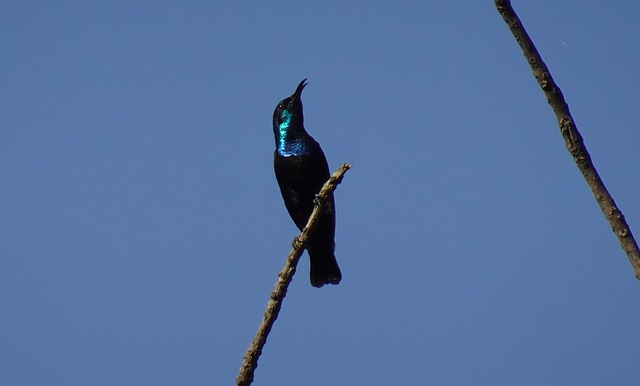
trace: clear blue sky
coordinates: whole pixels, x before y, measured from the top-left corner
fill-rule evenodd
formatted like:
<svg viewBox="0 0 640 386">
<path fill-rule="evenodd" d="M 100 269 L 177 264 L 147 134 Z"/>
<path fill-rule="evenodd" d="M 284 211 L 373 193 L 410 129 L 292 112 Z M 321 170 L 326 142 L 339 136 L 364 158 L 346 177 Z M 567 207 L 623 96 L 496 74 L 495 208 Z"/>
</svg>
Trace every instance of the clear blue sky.
<svg viewBox="0 0 640 386">
<path fill-rule="evenodd" d="M 272 108 L 304 78 L 310 78 L 303 95 L 307 129 L 322 144 L 332 170 L 344 162 L 354 165 L 336 192 L 338 220 L 335 250 L 345 278 L 340 285 L 315 289 L 308 284 L 308 260 L 305 254 L 257 369 L 255 385 L 447 385 L 636 384 L 640 337 L 640 287 L 627 260 L 565 147 L 553 115 L 493 1 L 457 2 L 356 2 L 328 3 L 221 1 L 3 2 L 0 23 L 0 385 L 232 385 L 297 230 L 285 210 L 272 170 L 274 142 L 271 125 Z M 635 1 L 542 1 L 513 3 L 563 91 L 601 175 L 636 233 L 640 237 L 639 77 L 640 5 Z"/>
</svg>

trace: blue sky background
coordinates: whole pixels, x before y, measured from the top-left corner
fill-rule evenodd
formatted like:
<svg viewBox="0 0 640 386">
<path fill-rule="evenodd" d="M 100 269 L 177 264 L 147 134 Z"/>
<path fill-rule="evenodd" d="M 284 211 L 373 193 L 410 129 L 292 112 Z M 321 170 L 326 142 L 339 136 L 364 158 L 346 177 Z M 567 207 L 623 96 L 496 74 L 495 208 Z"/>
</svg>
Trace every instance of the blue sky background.
<svg viewBox="0 0 640 386">
<path fill-rule="evenodd" d="M 308 284 L 308 259 L 305 254 L 257 369 L 255 385 L 355 385 L 636 384 L 640 317 L 640 287 L 623 252 L 562 141 L 554 116 L 514 40 L 491 1 L 458 2 L 192 2 L 111 1 L 107 2 L 3 2 L 0 22 L 0 385 L 232 385 L 297 230 L 286 213 L 272 170 L 273 138 L 270 115 L 279 100 L 292 93 L 300 79 L 310 78 L 303 95 L 307 129 L 322 144 L 332 170 L 346 161 L 354 166 L 336 192 L 338 220 L 335 250 L 345 277 L 340 285 L 318 290 Z M 638 61 L 640 6 L 636 1 L 514 1 L 514 5 L 565 95 L 597 168 L 637 236 L 640 232 Z"/>
</svg>

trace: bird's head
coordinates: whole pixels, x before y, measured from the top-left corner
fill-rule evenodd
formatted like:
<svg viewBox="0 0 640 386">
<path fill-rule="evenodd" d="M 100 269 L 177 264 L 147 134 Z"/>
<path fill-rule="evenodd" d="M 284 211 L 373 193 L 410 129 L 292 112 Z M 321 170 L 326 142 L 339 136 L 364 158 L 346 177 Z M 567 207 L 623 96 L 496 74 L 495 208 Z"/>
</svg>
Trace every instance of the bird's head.
<svg viewBox="0 0 640 386">
<path fill-rule="evenodd" d="M 281 132 L 285 131 L 294 126 L 303 126 L 303 107 L 301 99 L 301 95 L 304 88 L 307 85 L 305 77 L 298 85 L 294 93 L 286 98 L 279 102 L 274 111 L 273 118 L 274 130 L 277 130 Z"/>
</svg>

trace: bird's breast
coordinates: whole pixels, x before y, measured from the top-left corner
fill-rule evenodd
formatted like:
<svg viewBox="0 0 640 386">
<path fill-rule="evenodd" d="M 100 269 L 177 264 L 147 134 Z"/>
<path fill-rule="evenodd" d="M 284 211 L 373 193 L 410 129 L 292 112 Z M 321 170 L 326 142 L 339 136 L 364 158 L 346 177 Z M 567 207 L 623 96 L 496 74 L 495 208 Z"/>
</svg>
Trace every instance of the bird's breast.
<svg viewBox="0 0 640 386">
<path fill-rule="evenodd" d="M 299 156 L 303 155 L 310 154 L 312 150 L 312 146 L 305 141 L 301 140 L 293 140 L 289 141 L 285 140 L 280 140 L 276 150 L 278 154 L 284 157 Z"/>
</svg>

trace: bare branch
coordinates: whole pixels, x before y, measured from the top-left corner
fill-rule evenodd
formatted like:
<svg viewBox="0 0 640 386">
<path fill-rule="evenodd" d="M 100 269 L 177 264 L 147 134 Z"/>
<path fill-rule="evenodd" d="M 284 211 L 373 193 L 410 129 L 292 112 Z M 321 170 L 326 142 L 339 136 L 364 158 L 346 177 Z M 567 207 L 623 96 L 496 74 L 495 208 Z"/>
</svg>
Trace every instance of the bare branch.
<svg viewBox="0 0 640 386">
<path fill-rule="evenodd" d="M 497 9 L 510 29 L 515 39 L 521 48 L 525 57 L 530 65 L 534 75 L 545 95 L 555 114 L 567 148 L 592 191 L 603 213 L 610 224 L 629 260 L 634 270 L 637 279 L 640 280 L 640 251 L 629 227 L 625 220 L 624 216 L 615 203 L 597 172 L 569 110 L 568 106 L 560 89 L 553 79 L 548 69 L 517 15 L 513 9 L 510 0 L 494 0 Z"/>
<path fill-rule="evenodd" d="M 304 250 L 307 240 L 314 230 L 318 219 L 322 211 L 322 206 L 340 183 L 345 173 L 349 170 L 351 166 L 347 164 L 343 164 L 340 168 L 335 171 L 328 181 L 324 184 L 315 201 L 314 209 L 306 225 L 298 237 L 293 240 L 293 247 L 283 268 L 278 275 L 278 279 L 269 299 L 263 320 L 251 344 L 245 354 L 243 363 L 236 381 L 237 386 L 243 386 L 250 385 L 253 381 L 255 369 L 258 367 L 258 360 L 261 354 L 267 338 L 278 315 L 288 287 L 295 273 L 298 262 Z"/>
</svg>

